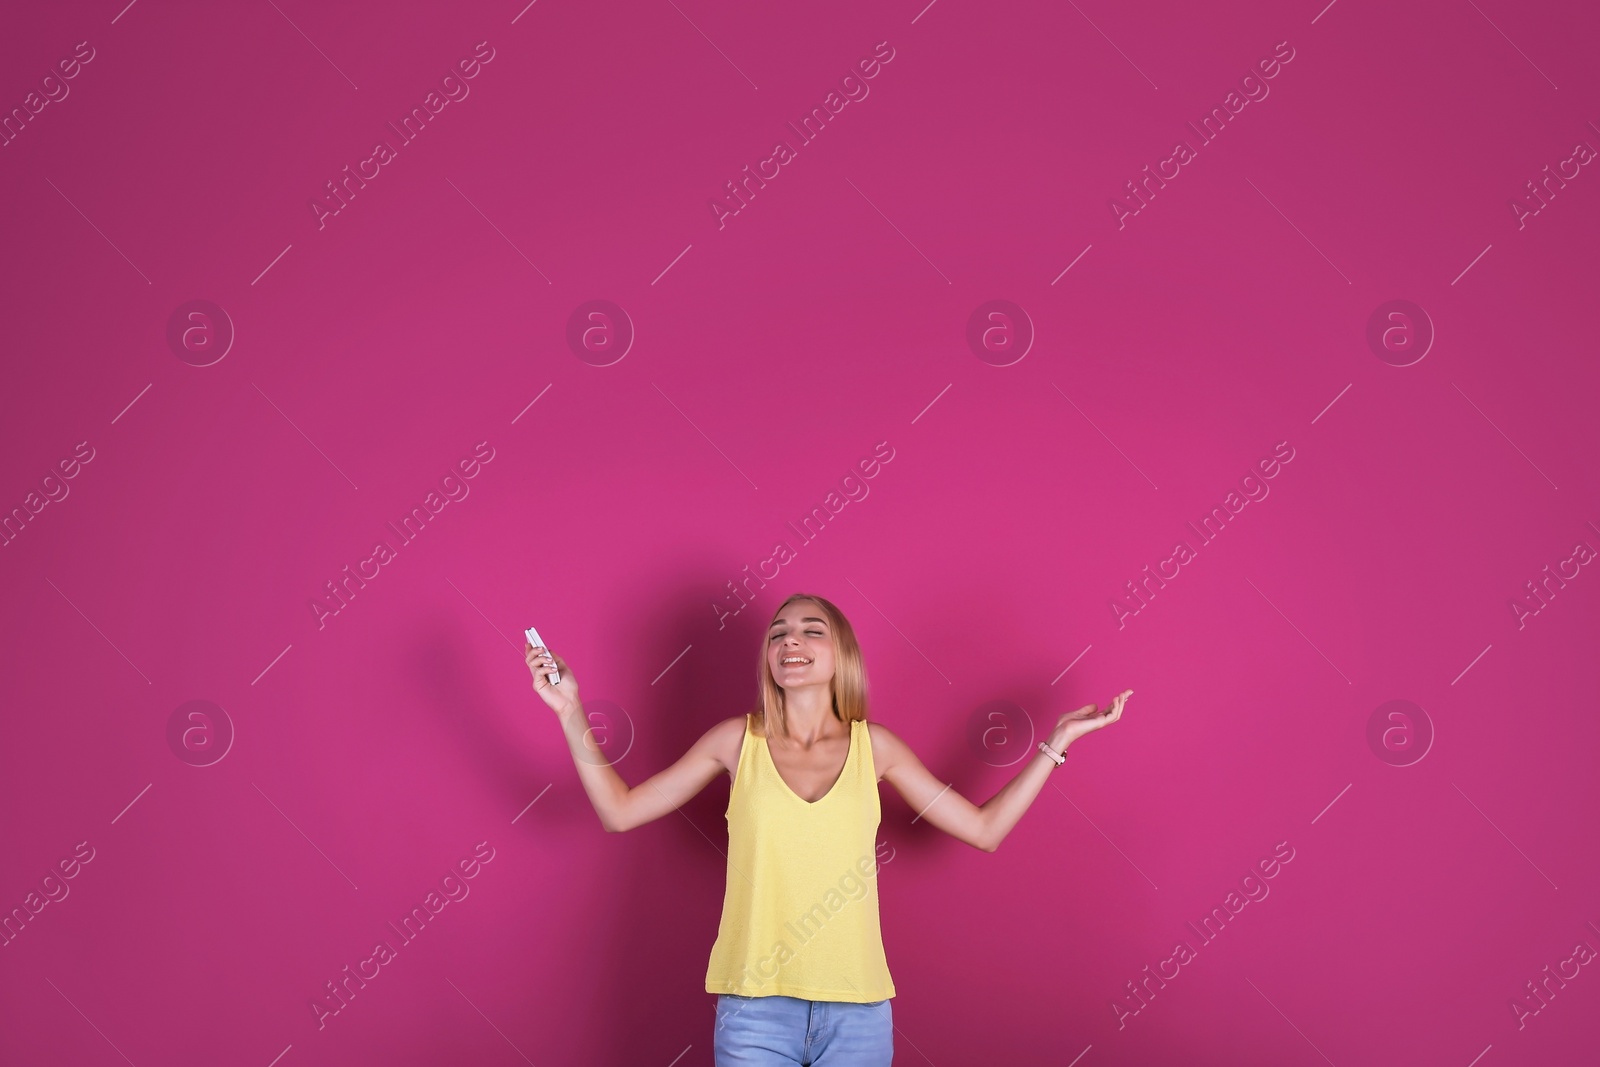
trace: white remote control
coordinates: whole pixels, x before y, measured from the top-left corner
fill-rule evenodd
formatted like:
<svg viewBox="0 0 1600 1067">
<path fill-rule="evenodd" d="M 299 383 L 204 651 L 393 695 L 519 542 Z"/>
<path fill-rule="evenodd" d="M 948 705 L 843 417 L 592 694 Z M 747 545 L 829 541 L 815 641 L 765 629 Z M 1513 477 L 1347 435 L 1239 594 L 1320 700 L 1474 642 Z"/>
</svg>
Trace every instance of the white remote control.
<svg viewBox="0 0 1600 1067">
<path fill-rule="evenodd" d="M 543 642 L 535 628 L 530 627 L 525 630 L 525 635 L 530 644 L 536 647 L 545 647 Z M 560 675 L 558 670 L 553 669 L 547 672 L 547 677 L 552 684 L 560 684 Z"/>
</svg>

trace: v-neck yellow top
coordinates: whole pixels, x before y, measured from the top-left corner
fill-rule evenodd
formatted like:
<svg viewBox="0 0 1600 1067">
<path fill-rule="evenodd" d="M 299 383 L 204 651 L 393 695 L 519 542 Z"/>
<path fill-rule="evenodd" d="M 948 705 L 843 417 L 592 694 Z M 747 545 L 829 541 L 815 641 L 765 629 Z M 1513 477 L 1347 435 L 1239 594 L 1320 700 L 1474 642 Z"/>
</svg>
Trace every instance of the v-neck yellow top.
<svg viewBox="0 0 1600 1067">
<path fill-rule="evenodd" d="M 784 995 L 803 999 L 871 1003 L 896 995 L 882 944 L 877 886 L 876 837 L 881 811 L 867 722 L 852 720 L 849 752 L 842 772 L 829 791 L 815 803 L 803 800 L 781 779 L 764 738 L 754 733 L 749 714 L 726 815 L 729 834 L 725 896 L 718 934 L 708 964 L 705 991 L 750 996 Z"/>
</svg>

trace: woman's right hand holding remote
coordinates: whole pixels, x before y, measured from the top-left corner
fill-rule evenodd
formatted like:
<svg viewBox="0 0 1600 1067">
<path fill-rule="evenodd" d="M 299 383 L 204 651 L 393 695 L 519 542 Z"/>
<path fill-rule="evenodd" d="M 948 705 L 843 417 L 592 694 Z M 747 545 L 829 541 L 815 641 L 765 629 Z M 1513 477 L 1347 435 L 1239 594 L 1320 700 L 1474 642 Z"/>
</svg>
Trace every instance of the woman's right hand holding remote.
<svg viewBox="0 0 1600 1067">
<path fill-rule="evenodd" d="M 531 672 L 533 689 L 560 718 L 581 707 L 578 692 L 578 684 L 565 660 L 541 646 L 533 646 L 525 640 L 525 660 Z M 552 670 L 559 672 L 561 680 L 559 685 L 552 683 L 547 675 Z"/>
</svg>

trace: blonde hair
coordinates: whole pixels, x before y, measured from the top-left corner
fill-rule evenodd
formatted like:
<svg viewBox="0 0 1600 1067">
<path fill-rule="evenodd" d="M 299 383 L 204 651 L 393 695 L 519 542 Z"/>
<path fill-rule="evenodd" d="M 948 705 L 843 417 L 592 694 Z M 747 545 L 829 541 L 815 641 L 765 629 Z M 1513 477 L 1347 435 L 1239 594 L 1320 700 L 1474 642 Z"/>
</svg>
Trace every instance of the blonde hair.
<svg viewBox="0 0 1600 1067">
<path fill-rule="evenodd" d="M 831 681 L 832 709 L 836 718 L 845 723 L 868 719 L 868 683 L 860 647 L 851 625 L 839 608 L 826 598 L 814 594 L 797 592 L 786 598 L 774 611 L 767 630 L 763 635 L 761 652 L 758 662 L 758 694 L 752 713 L 762 720 L 763 726 L 776 722 L 777 730 L 765 729 L 768 735 L 788 736 L 785 707 L 785 692 L 774 680 L 767 662 L 767 645 L 772 623 L 794 602 L 804 600 L 816 602 L 827 620 L 833 647 L 834 673 Z"/>
</svg>

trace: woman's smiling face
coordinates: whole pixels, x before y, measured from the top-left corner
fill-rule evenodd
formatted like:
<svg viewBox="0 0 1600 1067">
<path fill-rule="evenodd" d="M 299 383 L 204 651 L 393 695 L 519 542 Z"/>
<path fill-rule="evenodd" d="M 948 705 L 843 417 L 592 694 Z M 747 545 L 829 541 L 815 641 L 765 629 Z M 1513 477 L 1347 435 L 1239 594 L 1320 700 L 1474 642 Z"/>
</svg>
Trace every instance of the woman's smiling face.
<svg viewBox="0 0 1600 1067">
<path fill-rule="evenodd" d="M 797 600 L 786 607 L 774 620 L 768 632 L 767 660 L 772 677 L 779 686 L 785 688 L 810 684 L 827 684 L 834 674 L 833 637 L 824 613 L 814 601 Z"/>
</svg>

